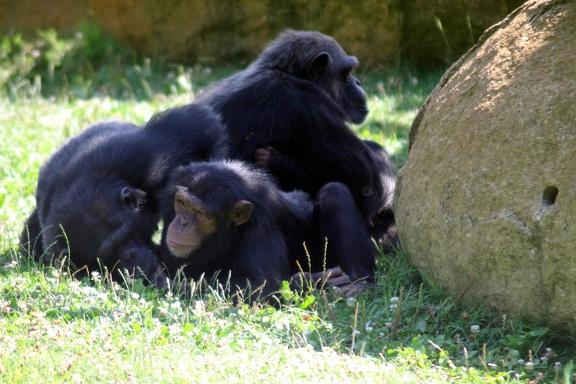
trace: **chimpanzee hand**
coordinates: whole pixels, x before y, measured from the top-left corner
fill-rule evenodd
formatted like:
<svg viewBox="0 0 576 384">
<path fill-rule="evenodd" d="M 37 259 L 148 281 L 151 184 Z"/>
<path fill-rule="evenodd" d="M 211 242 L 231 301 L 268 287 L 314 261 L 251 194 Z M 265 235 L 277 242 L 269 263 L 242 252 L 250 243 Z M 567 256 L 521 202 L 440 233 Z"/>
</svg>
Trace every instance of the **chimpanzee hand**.
<svg viewBox="0 0 576 384">
<path fill-rule="evenodd" d="M 163 267 L 159 265 L 153 275 L 151 276 L 151 280 L 158 288 L 163 289 L 168 287 L 168 278 L 166 273 Z"/>
<path fill-rule="evenodd" d="M 257 165 L 265 169 L 269 167 L 269 164 L 274 157 L 282 156 L 276 149 L 271 146 L 266 146 L 268 147 L 260 148 L 256 149 L 254 155 L 254 160 Z"/>
<path fill-rule="evenodd" d="M 371 286 L 363 281 L 355 282 L 350 279 L 350 277 L 343 272 L 340 267 L 335 267 L 322 272 L 313 273 L 305 272 L 300 272 L 293 275 L 290 281 L 290 288 L 297 291 L 301 290 L 305 287 L 309 287 L 315 289 L 322 289 L 326 287 L 336 287 L 337 293 L 346 298 L 353 297 L 367 290 Z"/>
</svg>

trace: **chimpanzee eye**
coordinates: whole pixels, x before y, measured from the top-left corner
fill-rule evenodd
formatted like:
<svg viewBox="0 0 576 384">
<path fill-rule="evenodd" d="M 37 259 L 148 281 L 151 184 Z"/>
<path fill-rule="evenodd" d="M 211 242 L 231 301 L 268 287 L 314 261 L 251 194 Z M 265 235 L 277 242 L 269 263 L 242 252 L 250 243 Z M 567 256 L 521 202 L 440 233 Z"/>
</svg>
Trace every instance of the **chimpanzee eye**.
<svg viewBox="0 0 576 384">
<path fill-rule="evenodd" d="M 175 201 L 174 205 L 176 210 L 178 211 L 187 210 L 188 208 L 184 200 L 176 198 Z"/>
<path fill-rule="evenodd" d="M 195 209 L 193 210 L 196 215 L 201 216 L 205 216 L 206 214 L 206 212 L 202 210 L 198 209 Z"/>
</svg>

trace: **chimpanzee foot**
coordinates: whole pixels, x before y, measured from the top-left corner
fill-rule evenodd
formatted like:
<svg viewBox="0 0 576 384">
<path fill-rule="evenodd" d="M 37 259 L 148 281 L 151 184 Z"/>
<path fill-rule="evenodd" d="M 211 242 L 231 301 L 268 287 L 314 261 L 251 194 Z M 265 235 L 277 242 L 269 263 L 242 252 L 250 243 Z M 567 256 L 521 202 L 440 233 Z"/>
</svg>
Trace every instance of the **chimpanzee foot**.
<svg viewBox="0 0 576 384">
<path fill-rule="evenodd" d="M 336 267 L 328 269 L 325 271 L 313 273 L 305 272 L 300 272 L 293 275 L 290 281 L 290 288 L 293 290 L 300 290 L 305 287 L 310 287 L 314 289 L 321 289 L 325 287 L 335 287 L 344 286 L 352 283 L 348 275 L 344 274 L 340 267 Z"/>
<path fill-rule="evenodd" d="M 350 284 L 338 287 L 338 291 L 341 296 L 345 298 L 350 298 L 355 297 L 361 293 L 367 291 L 372 285 L 368 283 L 363 281 L 356 282 L 351 282 Z"/>
</svg>

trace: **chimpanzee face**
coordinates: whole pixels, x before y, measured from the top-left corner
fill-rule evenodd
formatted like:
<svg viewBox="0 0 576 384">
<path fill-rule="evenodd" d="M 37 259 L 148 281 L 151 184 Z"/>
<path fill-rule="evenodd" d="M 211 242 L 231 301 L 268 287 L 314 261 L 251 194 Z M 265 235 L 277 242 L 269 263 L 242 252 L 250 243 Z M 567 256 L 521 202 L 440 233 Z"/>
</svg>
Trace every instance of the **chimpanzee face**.
<svg viewBox="0 0 576 384">
<path fill-rule="evenodd" d="M 359 124 L 363 122 L 369 111 L 366 103 L 367 97 L 365 91 L 360 87 L 360 82 L 352 73 L 359 63 L 358 59 L 353 56 L 347 56 L 339 47 L 335 47 L 329 52 L 323 52 L 316 56 L 309 66 L 308 72 L 311 79 L 325 90 L 336 103 L 346 112 L 347 118 L 352 123 Z"/>
<path fill-rule="evenodd" d="M 166 240 L 166 244 L 174 256 L 183 258 L 190 257 L 194 251 L 201 247 L 204 241 L 218 232 L 222 234 L 231 226 L 238 226 L 243 224 L 249 219 L 252 209 L 252 204 L 244 200 L 236 201 L 230 209 L 227 205 L 212 208 L 211 204 L 207 204 L 199 194 L 204 188 L 196 188 L 194 182 L 190 182 L 185 185 L 179 185 L 175 186 L 174 203 L 174 210 L 175 216 L 169 225 Z M 187 179 L 193 180 L 194 176 Z M 220 210 L 215 213 L 215 209 Z"/>
</svg>

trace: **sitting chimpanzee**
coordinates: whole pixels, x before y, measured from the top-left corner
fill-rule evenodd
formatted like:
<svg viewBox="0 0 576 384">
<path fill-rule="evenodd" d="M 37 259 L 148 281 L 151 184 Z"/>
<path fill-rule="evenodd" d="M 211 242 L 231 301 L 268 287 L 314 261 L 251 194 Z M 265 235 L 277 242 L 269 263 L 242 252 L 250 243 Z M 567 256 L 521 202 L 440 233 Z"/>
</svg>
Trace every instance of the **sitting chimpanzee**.
<svg viewBox="0 0 576 384">
<path fill-rule="evenodd" d="M 280 282 L 301 271 L 320 273 L 320 277 L 325 276 L 322 271 L 340 264 L 354 277 L 370 279 L 370 275 L 357 268 L 352 257 L 346 257 L 342 260 L 334 259 L 334 252 L 328 252 L 324 260 L 325 237 L 334 243 L 340 254 L 351 255 L 357 252 L 370 252 L 373 246 L 366 236 L 357 235 L 357 230 L 364 222 L 348 189 L 341 183 L 329 183 L 322 187 L 314 202 L 302 191 L 282 192 L 268 174 L 245 163 L 237 161 L 219 161 L 206 163 L 194 163 L 175 169 L 162 200 L 164 228 L 162 239 L 161 262 L 167 266 L 170 275 L 175 276 L 181 268 L 185 276 L 197 280 L 204 276 L 208 279 L 216 278 L 221 285 L 230 287 L 232 295 L 249 287 L 248 300 L 266 299 L 280 287 Z M 345 275 L 331 281 L 327 284 L 351 283 Z M 304 242 L 311 257 L 309 261 L 304 248 Z M 336 274 L 337 269 L 328 270 Z M 297 281 L 295 287 L 302 283 Z"/>
<path fill-rule="evenodd" d="M 379 214 L 388 210 L 394 187 L 388 176 L 393 174 L 388 164 L 380 161 L 374 151 L 347 126 L 347 122 L 361 123 L 367 115 L 366 95 L 352 72 L 358 64 L 357 58 L 347 55 L 334 39 L 317 32 L 287 30 L 271 43 L 248 68 L 209 87 L 198 96 L 197 102 L 212 106 L 221 116 L 229 134 L 230 158 L 255 163 L 258 149 L 270 152 L 266 154 L 266 168 L 277 180 L 282 189 L 287 191 L 299 189 L 316 196 L 323 186 L 330 182 L 341 182 L 350 190 L 359 212 L 364 219 L 364 224 L 354 230 L 353 241 L 363 236 L 369 241 L 372 224 Z M 367 251 L 363 249 L 341 255 L 338 260 L 347 274 L 360 271 L 361 276 L 374 275 L 376 248 Z M 333 247 L 334 239 L 329 239 L 328 248 Z M 355 265 L 355 271 L 346 268 Z"/>
<path fill-rule="evenodd" d="M 40 170 L 36 196 L 37 207 L 28 219 L 21 237 L 21 249 L 34 255 L 36 259 L 50 264 L 62 256 L 68 258 L 73 270 L 84 272 L 106 268 L 116 280 L 123 272 L 162 280 L 157 255 L 158 247 L 151 241 L 160 217 L 158 193 L 168 181 L 168 174 L 174 167 L 196 160 L 206 160 L 223 157 L 226 152 L 225 133 L 218 117 L 206 106 L 190 105 L 160 114 L 152 118 L 145 128 L 121 121 L 109 121 L 93 125 L 71 139 L 52 155 Z"/>
</svg>

